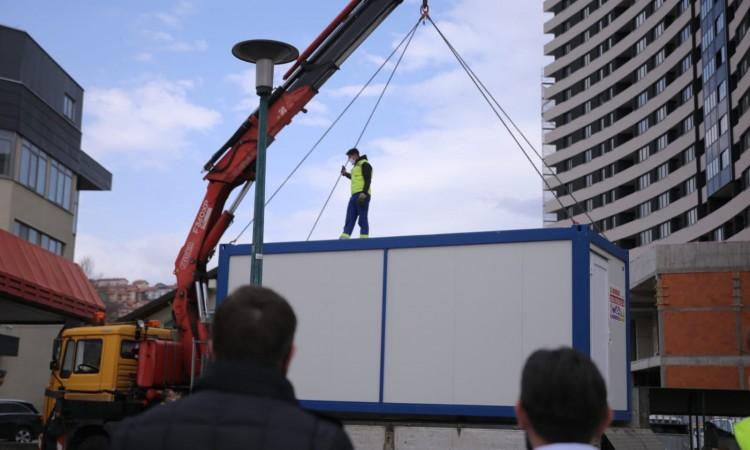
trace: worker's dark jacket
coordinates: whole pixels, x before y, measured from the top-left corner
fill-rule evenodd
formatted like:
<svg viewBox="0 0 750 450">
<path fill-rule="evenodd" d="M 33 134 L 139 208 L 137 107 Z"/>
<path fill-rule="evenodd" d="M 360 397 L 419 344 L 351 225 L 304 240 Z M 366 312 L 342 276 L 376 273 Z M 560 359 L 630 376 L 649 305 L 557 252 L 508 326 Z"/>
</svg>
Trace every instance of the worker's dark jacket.
<svg viewBox="0 0 750 450">
<path fill-rule="evenodd" d="M 111 450 L 192 449 L 216 450 L 247 449 L 352 449 L 351 443 L 340 425 L 302 410 L 298 405 L 292 386 L 279 370 L 257 364 L 217 362 L 209 370 L 207 376 L 198 382 L 195 392 L 176 402 L 157 406 L 142 414 L 125 420 L 117 428 L 111 441 Z"/>
</svg>

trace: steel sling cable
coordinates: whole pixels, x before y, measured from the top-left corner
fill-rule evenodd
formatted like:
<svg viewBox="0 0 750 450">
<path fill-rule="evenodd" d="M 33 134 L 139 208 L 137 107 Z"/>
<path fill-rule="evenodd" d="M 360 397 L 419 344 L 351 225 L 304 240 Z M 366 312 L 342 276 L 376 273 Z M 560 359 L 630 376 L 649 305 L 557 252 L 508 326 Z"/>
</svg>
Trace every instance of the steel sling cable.
<svg viewBox="0 0 750 450">
<path fill-rule="evenodd" d="M 417 27 L 422 20 L 421 16 L 412 30 L 405 45 L 378 98 L 368 118 L 355 143 L 354 147 L 358 146 L 368 127 L 374 115 L 398 68 L 416 32 Z M 310 231 L 306 239 L 308 241 L 309 241 L 320 219 L 335 191 L 337 186 L 341 179 L 341 176 L 338 176 L 333 186 Z"/>
<path fill-rule="evenodd" d="M 559 178 L 546 163 L 540 154 L 529 141 L 494 97 L 457 51 L 430 16 L 426 14 L 426 17 L 430 22 L 474 84 L 480 92 L 483 97 L 524 155 L 531 164 L 535 171 L 540 177 L 547 188 L 551 192 L 562 209 L 567 211 L 567 209 L 542 173 L 536 166 L 526 150 L 519 141 L 503 118 L 494 107 L 492 103 L 493 101 L 502 112 L 532 150 L 557 181 L 562 185 L 566 192 L 587 218 L 596 232 L 606 237 L 596 223 Z"/>
<path fill-rule="evenodd" d="M 392 51 L 339 114 L 287 176 L 267 199 L 265 205 L 267 206 L 276 196 L 309 157 L 317 148 L 335 126 L 356 101 L 370 85 L 376 77 L 388 63 L 414 32 L 419 24 L 419 20 L 403 37 L 399 43 Z M 252 224 L 252 218 L 248 223 L 238 234 L 234 239 L 228 243 L 232 244 L 236 243 Z"/>
</svg>

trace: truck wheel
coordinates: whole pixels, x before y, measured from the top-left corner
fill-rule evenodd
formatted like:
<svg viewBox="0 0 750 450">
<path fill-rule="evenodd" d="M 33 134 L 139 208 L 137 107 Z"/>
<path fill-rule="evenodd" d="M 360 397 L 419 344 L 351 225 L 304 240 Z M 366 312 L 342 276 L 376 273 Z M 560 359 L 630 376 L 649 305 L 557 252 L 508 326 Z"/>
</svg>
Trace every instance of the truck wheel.
<svg viewBox="0 0 750 450">
<path fill-rule="evenodd" d="M 31 443 L 34 439 L 33 433 L 30 428 L 24 426 L 20 426 L 16 431 L 14 435 L 14 441 L 18 443 Z"/>
<path fill-rule="evenodd" d="M 109 445 L 108 437 L 101 435 L 93 435 L 84 439 L 81 443 L 74 447 L 74 450 L 107 450 Z"/>
</svg>

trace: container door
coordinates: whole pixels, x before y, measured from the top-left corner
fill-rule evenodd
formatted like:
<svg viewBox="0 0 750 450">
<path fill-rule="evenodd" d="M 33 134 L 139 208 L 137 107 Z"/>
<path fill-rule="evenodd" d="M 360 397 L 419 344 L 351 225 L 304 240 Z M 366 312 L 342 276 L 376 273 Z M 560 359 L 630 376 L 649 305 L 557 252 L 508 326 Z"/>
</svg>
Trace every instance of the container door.
<svg viewBox="0 0 750 450">
<path fill-rule="evenodd" d="M 610 388 L 610 372 L 609 365 L 611 336 L 610 336 L 608 290 L 608 261 L 594 253 L 591 253 L 590 274 L 590 341 L 591 357 L 600 371 L 607 385 L 608 391 Z"/>
</svg>

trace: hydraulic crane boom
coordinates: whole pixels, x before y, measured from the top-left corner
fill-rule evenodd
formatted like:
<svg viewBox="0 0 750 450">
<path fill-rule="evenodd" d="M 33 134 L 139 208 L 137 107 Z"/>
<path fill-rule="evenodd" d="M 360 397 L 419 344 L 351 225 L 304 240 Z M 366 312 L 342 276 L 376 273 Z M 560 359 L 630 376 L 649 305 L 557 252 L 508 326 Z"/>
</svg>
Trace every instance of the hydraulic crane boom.
<svg viewBox="0 0 750 450">
<path fill-rule="evenodd" d="M 172 309 L 176 325 L 179 329 L 184 361 L 194 361 L 207 353 L 206 296 L 205 281 L 206 265 L 222 236 L 234 218 L 234 212 L 255 178 L 254 167 L 256 157 L 258 129 L 258 113 L 256 109 L 204 166 L 208 183 L 207 190 L 185 242 L 175 261 L 175 274 L 177 278 L 177 287 Z M 269 105 L 268 122 L 269 143 L 293 119 L 318 92 L 319 88 L 336 72 L 350 55 L 403 0 L 352 0 L 300 56 L 284 77 L 286 81 L 272 93 Z M 224 211 L 225 203 L 233 190 L 243 184 L 243 188 L 231 206 Z M 192 365 L 191 376 L 198 370 L 198 365 Z"/>
</svg>

